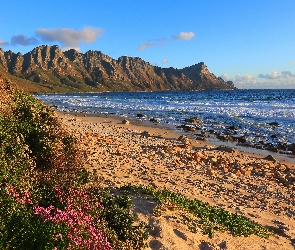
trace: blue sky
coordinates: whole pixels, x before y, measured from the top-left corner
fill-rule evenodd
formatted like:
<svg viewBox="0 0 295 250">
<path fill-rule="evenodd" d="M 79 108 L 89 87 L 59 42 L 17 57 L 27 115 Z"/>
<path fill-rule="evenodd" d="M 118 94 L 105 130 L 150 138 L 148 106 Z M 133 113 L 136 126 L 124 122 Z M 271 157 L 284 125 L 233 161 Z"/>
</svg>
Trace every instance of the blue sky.
<svg viewBox="0 0 295 250">
<path fill-rule="evenodd" d="M 201 62 L 205 62 L 211 72 L 228 80 L 232 80 L 238 88 L 295 88 L 295 0 L 181 0 L 151 0 L 147 1 L 139 0 L 103 0 L 65 1 L 61 0 L 41 1 L 26 0 L 28 1 L 5 0 L 1 2 L 0 15 L 0 47 L 5 51 L 10 50 L 24 54 L 30 51 L 35 47 L 43 44 L 52 45 L 57 44 L 64 50 L 71 48 L 79 49 L 83 53 L 89 50 L 98 50 L 116 59 L 123 55 L 139 57 L 152 64 L 162 67 L 170 67 L 181 68 Z"/>
</svg>

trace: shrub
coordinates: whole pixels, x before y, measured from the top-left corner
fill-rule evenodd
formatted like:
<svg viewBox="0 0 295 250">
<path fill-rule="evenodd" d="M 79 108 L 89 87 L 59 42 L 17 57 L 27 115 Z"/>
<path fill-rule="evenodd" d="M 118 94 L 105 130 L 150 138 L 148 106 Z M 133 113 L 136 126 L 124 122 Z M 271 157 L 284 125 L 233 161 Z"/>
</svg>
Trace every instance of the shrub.
<svg viewBox="0 0 295 250">
<path fill-rule="evenodd" d="M 145 246 L 144 242 L 147 236 L 143 222 L 136 225 L 137 217 L 130 212 L 131 198 L 125 194 L 117 196 L 110 195 L 109 191 L 92 186 L 90 182 L 99 180 L 94 176 L 81 167 L 86 154 L 77 147 L 77 140 L 63 127 L 54 111 L 39 100 L 16 89 L 9 80 L 3 81 L 0 76 L 0 217 L 0 249 L 110 249 L 111 245 L 116 249 L 141 249 Z"/>
</svg>

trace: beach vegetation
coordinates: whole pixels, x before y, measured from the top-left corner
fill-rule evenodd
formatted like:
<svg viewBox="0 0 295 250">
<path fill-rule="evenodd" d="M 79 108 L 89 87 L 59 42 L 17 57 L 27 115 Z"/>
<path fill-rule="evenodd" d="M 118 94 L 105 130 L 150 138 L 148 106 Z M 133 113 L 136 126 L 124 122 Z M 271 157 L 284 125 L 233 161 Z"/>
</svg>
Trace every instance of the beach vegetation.
<svg viewBox="0 0 295 250">
<path fill-rule="evenodd" d="M 131 211 L 132 201 L 131 192 L 147 194 L 150 199 L 155 199 L 159 203 L 154 210 L 154 216 L 162 216 L 167 209 L 174 211 L 182 210 L 189 213 L 181 219 L 193 233 L 199 230 L 212 237 L 215 231 L 227 231 L 236 236 L 248 236 L 253 234 L 266 238 L 272 235 L 270 231 L 241 215 L 230 213 L 223 209 L 212 206 L 196 199 L 191 200 L 180 194 L 167 189 L 159 189 L 149 186 L 143 186 L 127 185 L 122 187 L 120 191 L 103 188 L 99 186 L 100 179 L 95 171 L 89 172 L 82 167 L 87 155 L 79 146 L 79 142 L 61 122 L 53 109 L 42 102 L 18 89 L 9 80 L 0 78 L 0 229 L 0 249 L 131 249 L 142 249 L 146 247 L 149 226 L 145 223 L 138 220 L 138 216 Z"/>
<path fill-rule="evenodd" d="M 80 148 L 75 137 L 64 127 L 53 110 L 40 101 L 18 89 L 7 79 L 0 79 L 0 221 L 0 249 L 142 249 L 146 244 L 147 234 L 146 225 L 137 221 L 137 216 L 130 212 L 131 199 L 124 195 L 111 195 L 109 191 L 89 184 L 95 176 L 82 168 L 86 155 Z"/>
<path fill-rule="evenodd" d="M 138 185 L 138 186 L 129 184 L 120 188 L 123 190 L 130 191 L 136 193 L 141 192 L 152 197 L 160 203 L 154 208 L 154 216 L 162 216 L 166 209 L 173 210 L 183 210 L 189 213 L 187 217 L 185 215 L 184 222 L 192 232 L 196 232 L 198 227 L 203 233 L 213 237 L 215 231 L 228 232 L 235 236 L 243 236 L 247 237 L 253 234 L 263 238 L 267 238 L 274 234 L 270 230 L 242 215 L 235 213 L 231 213 L 222 208 L 216 207 L 202 201 L 195 199 L 192 200 L 179 193 L 174 192 L 168 189 L 158 189 L 151 186 Z"/>
</svg>

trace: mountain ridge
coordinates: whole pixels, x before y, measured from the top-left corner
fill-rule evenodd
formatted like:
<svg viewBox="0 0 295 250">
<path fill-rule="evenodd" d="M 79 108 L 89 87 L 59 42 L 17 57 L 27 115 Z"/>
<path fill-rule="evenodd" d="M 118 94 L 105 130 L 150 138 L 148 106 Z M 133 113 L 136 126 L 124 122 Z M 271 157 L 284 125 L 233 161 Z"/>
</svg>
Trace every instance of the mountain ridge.
<svg viewBox="0 0 295 250">
<path fill-rule="evenodd" d="M 211 73 L 203 62 L 182 69 L 172 68 L 162 68 L 151 64 L 138 57 L 121 56 L 116 60 L 104 54 L 100 51 L 90 50 L 83 54 L 73 49 L 68 50 L 63 52 L 57 45 L 52 46 L 42 45 L 23 55 L 20 53 L 15 53 L 11 51 L 5 51 L 0 48 L 0 64 L 1 72 L 7 73 L 20 81 L 21 85 L 30 92 L 82 92 L 121 91 L 151 91 L 174 90 L 204 90 L 235 89 L 233 82 L 227 82 Z"/>
</svg>

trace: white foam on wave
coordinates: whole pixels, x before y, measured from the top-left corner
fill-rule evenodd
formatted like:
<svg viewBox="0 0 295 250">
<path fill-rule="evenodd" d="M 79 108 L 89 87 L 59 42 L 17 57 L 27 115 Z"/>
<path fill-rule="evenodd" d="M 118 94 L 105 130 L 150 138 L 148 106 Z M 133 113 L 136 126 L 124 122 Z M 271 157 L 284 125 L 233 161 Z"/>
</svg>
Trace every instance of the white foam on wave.
<svg viewBox="0 0 295 250">
<path fill-rule="evenodd" d="M 144 113 L 149 117 L 159 118 L 164 122 L 175 124 L 182 123 L 186 117 L 197 117 L 203 120 L 202 126 L 219 130 L 223 130 L 229 125 L 234 125 L 239 128 L 239 134 L 246 135 L 254 141 L 267 138 L 274 134 L 278 136 L 278 140 L 291 142 L 295 140 L 295 91 L 207 91 L 192 92 L 126 93 L 111 93 L 89 94 L 37 95 L 37 97 L 52 106 L 58 107 L 56 109 L 71 111 L 78 110 L 90 113 L 111 113 L 122 114 L 128 116 L 135 117 L 138 112 Z M 277 127 L 267 124 L 274 121 L 281 126 Z"/>
</svg>

